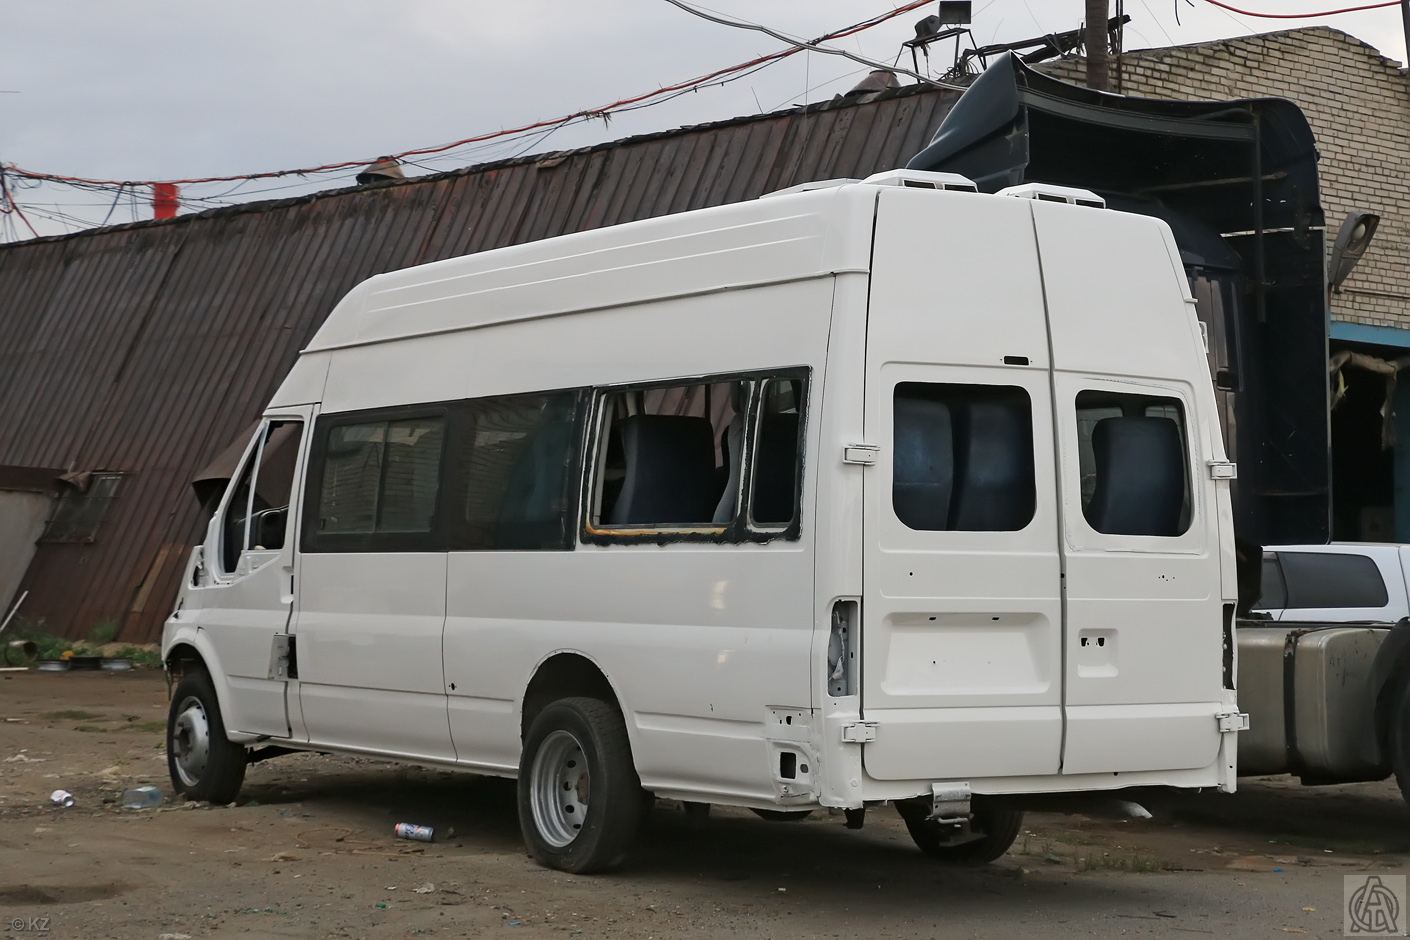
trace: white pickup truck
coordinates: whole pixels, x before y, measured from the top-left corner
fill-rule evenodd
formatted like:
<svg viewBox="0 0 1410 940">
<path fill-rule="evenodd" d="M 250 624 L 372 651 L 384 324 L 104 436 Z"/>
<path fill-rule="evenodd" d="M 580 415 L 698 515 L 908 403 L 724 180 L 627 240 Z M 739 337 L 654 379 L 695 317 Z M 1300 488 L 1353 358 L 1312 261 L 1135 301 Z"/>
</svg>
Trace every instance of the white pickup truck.
<svg viewBox="0 0 1410 940">
<path fill-rule="evenodd" d="M 1240 736 L 1239 771 L 1243 775 L 1292 773 L 1308 784 L 1381 780 L 1394 773 L 1403 793 L 1410 800 L 1410 615 L 1410 545 L 1379 543 L 1336 543 L 1325 545 L 1270 547 L 1263 556 L 1262 595 L 1248 618 L 1237 623 L 1239 705 L 1250 715 L 1250 729 Z"/>
</svg>

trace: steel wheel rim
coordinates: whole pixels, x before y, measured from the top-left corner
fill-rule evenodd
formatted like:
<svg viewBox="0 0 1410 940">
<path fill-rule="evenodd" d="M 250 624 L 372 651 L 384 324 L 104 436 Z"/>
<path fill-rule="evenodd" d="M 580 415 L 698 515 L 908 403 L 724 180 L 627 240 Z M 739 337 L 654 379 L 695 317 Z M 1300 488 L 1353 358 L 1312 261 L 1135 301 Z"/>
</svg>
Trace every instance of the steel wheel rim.
<svg viewBox="0 0 1410 940">
<path fill-rule="evenodd" d="M 558 730 L 549 734 L 539 746 L 531 768 L 530 791 L 531 807 L 536 828 L 543 839 L 555 848 L 564 848 L 576 839 L 586 819 L 591 793 L 590 775 L 582 746 L 574 735 L 564 730 Z"/>
<path fill-rule="evenodd" d="M 182 702 L 173 726 L 171 743 L 173 762 L 182 784 L 189 788 L 198 785 L 208 763 L 210 746 L 209 720 L 203 703 L 192 695 Z"/>
</svg>

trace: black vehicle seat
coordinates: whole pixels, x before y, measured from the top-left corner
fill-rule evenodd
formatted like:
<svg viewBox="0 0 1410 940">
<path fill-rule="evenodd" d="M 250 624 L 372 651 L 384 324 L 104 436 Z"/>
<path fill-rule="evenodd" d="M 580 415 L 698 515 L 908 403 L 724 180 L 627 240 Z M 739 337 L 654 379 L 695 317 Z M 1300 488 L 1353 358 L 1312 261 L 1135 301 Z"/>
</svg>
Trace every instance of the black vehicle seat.
<svg viewBox="0 0 1410 940">
<path fill-rule="evenodd" d="M 708 524 L 713 517 L 718 497 L 718 485 L 715 478 L 715 453 L 712 424 L 704 417 L 636 414 L 619 422 L 626 467 L 622 490 L 611 513 L 610 525 L 661 525 Z"/>
<path fill-rule="evenodd" d="M 1178 424 L 1169 418 L 1149 416 L 1113 416 L 1098 421 L 1093 431 L 1092 440 L 1096 471 L 1096 485 L 1091 499 L 1084 509 L 1084 514 L 1092 528 L 1107 534 L 1166 536 L 1178 535 L 1184 495 L 1183 452 Z"/>
<path fill-rule="evenodd" d="M 1027 406 L 1003 401 L 971 401 L 955 407 L 955 484 L 950 528 L 955 530 L 978 531 L 1012 531 L 1022 528 L 1032 519 L 1035 508 L 1034 458 L 1031 427 Z"/>
<path fill-rule="evenodd" d="M 944 530 L 948 528 L 954 473 L 952 425 L 950 407 L 943 402 L 898 396 L 894 403 L 893 508 L 898 518 L 910 528 L 920 530 Z"/>
</svg>

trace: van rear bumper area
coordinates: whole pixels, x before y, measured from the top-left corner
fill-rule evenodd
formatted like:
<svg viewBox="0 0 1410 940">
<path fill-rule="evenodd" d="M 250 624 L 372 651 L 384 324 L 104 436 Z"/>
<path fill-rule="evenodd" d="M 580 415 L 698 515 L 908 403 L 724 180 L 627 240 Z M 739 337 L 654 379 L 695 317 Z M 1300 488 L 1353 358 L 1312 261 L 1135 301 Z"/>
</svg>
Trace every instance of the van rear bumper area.
<svg viewBox="0 0 1410 940">
<path fill-rule="evenodd" d="M 961 708 L 867 709 L 867 721 L 875 724 L 875 739 L 863 746 L 863 766 L 873 780 L 949 780 L 1040 776 L 1061 779 L 1084 775 L 1199 770 L 1216 765 L 1222 740 L 1216 715 L 1225 709 L 1218 703 L 1067 706 L 1065 729 L 1060 706 Z"/>
<path fill-rule="evenodd" d="M 870 803 L 932 797 L 935 784 L 966 783 L 975 796 L 1038 796 L 1059 794 L 1112 793 L 1130 788 L 1163 787 L 1186 789 L 1217 789 L 1232 793 L 1233 786 L 1221 773 L 1221 764 L 1217 761 L 1205 768 L 1181 770 L 1046 775 L 976 778 L 960 781 L 914 780 L 904 781 L 882 781 L 869 778 L 864 779 L 861 798 L 864 803 Z"/>
</svg>

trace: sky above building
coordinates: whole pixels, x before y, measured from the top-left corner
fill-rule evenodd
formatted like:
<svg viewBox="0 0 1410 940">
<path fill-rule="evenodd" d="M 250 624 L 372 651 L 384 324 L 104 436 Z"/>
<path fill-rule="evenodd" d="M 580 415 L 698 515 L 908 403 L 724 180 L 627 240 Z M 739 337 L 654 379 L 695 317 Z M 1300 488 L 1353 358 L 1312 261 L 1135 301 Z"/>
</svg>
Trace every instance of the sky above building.
<svg viewBox="0 0 1410 940">
<path fill-rule="evenodd" d="M 371 159 L 592 109 L 782 49 L 787 44 L 761 33 L 709 23 L 662 0 L 602 0 L 578 4 L 532 0 L 493 4 L 466 0 L 256 0 L 219 4 L 147 0 L 56 0 L 8 5 L 0 42 L 0 162 L 43 173 L 120 181 L 225 176 Z M 467 146 L 414 160 L 409 176 L 825 100 L 846 91 L 867 73 L 867 66 L 836 56 L 812 53 L 793 56 L 718 87 L 707 87 L 637 110 Z M 1223 10 L 1204 0 L 1124 0 L 1127 50 L 1187 43 L 1321 24 L 1347 31 L 1402 63 L 1406 52 L 1398 9 L 1390 8 L 1308 19 L 1260 19 Z M 151 191 L 140 187 L 93 189 L 27 183 L 10 176 L 13 196 L 40 235 L 151 217 Z M 886 12 L 901 4 L 876 0 L 710 0 L 709 10 L 807 40 Z M 971 30 L 975 43 L 1011 42 L 1079 27 L 1083 0 L 974 0 Z M 272 198 L 349 185 L 356 168 L 314 176 L 182 187 L 182 212 L 251 198 Z M 900 43 L 914 36 L 914 23 L 937 6 L 930 4 L 832 44 L 871 59 L 910 66 Z M 1355 4 L 1326 0 L 1238 0 L 1231 5 L 1258 12 L 1309 13 Z M 937 77 L 953 62 L 950 44 L 934 47 L 927 71 Z M 0 218 L 0 240 L 31 235 L 14 217 Z"/>
</svg>

